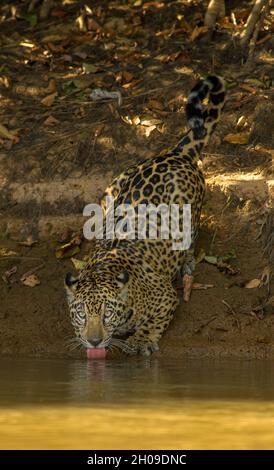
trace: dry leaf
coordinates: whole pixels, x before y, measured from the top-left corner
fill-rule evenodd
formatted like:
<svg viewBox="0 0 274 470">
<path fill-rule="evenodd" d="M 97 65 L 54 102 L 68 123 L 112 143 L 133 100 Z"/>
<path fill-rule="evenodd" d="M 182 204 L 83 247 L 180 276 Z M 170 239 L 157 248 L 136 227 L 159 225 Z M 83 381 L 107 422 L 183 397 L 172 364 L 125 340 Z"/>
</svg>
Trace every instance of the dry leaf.
<svg viewBox="0 0 274 470">
<path fill-rule="evenodd" d="M 41 100 L 41 104 L 43 104 L 43 105 L 48 107 L 52 106 L 53 103 L 57 95 L 57 92 L 55 92 L 47 96 Z"/>
<path fill-rule="evenodd" d="M 47 87 L 44 91 L 46 93 L 52 94 L 52 93 L 56 92 L 57 86 L 56 88 L 56 83 L 55 79 L 50 79 Z"/>
<path fill-rule="evenodd" d="M 44 122 L 43 125 L 49 127 L 54 126 L 60 123 L 60 121 L 52 116 L 51 114 Z"/>
<path fill-rule="evenodd" d="M 65 54 L 61 56 L 62 61 L 70 63 L 72 62 L 72 56 L 68 54 Z"/>
<path fill-rule="evenodd" d="M 145 10 L 152 8 L 161 9 L 165 7 L 165 3 L 157 1 L 149 1 L 144 3 L 143 4 L 142 6 L 144 11 Z M 137 2 L 136 0 L 135 5 Z"/>
<path fill-rule="evenodd" d="M 65 50 L 63 46 L 61 45 L 56 45 L 50 42 L 47 45 L 48 48 L 51 52 L 56 53 L 63 53 Z"/>
<path fill-rule="evenodd" d="M 234 24 L 231 22 L 231 18 L 227 16 L 221 19 L 219 19 L 219 26 L 220 28 L 229 29 L 235 28 Z"/>
<path fill-rule="evenodd" d="M 80 233 L 78 233 L 74 235 L 70 242 L 71 244 L 78 245 L 78 246 L 81 245 L 82 241 L 82 234 Z"/>
<path fill-rule="evenodd" d="M 87 262 L 72 257 L 71 260 L 76 270 L 79 271 L 85 268 L 87 264 Z"/>
<path fill-rule="evenodd" d="M 7 283 L 11 282 L 10 281 L 10 279 L 17 271 L 17 266 L 13 266 L 13 267 L 6 271 L 5 272 L 2 277 L 3 281 Z"/>
<path fill-rule="evenodd" d="M 82 14 L 75 19 L 77 20 L 75 20 L 78 25 L 80 31 L 83 32 L 87 32 L 87 28 L 86 21 L 85 22 L 86 16 L 83 14 Z"/>
<path fill-rule="evenodd" d="M 29 287 L 34 287 L 40 284 L 41 284 L 41 282 L 37 276 L 33 274 L 29 275 L 30 276 L 25 277 L 25 275 L 22 276 L 21 281 L 23 284 Z"/>
<path fill-rule="evenodd" d="M 168 63 L 176 61 L 180 61 L 181 63 L 185 65 L 189 65 L 192 61 L 192 59 L 188 53 L 184 51 L 178 51 L 168 55 L 160 55 L 156 57 L 159 60 L 164 63 Z"/>
<path fill-rule="evenodd" d="M 82 66 L 83 71 L 87 74 L 91 73 L 95 73 L 99 71 L 99 68 L 93 64 L 89 63 L 83 63 Z"/>
<path fill-rule="evenodd" d="M 63 41 L 67 38 L 63 36 L 65 35 L 56 34 L 53 34 L 46 36 L 41 39 L 41 42 L 44 43 L 59 41 Z"/>
<path fill-rule="evenodd" d="M 92 18 L 87 18 L 87 26 L 89 31 L 100 31 L 102 29 L 100 25 Z"/>
<path fill-rule="evenodd" d="M 270 266 L 266 266 L 263 270 L 262 274 L 261 275 L 261 284 L 264 285 L 269 285 L 272 275 L 272 271 Z"/>
<path fill-rule="evenodd" d="M 96 138 L 100 136 L 105 127 L 105 124 L 103 123 L 101 123 L 97 125 L 95 131 L 94 135 L 95 135 Z"/>
<path fill-rule="evenodd" d="M 258 309 L 253 309 L 250 313 L 250 315 L 258 319 L 258 320 L 262 320 L 264 317 L 264 309 L 262 308 L 256 308 Z"/>
<path fill-rule="evenodd" d="M 245 84 L 242 84 L 238 86 L 240 87 L 240 88 L 247 92 L 252 94 L 256 94 L 256 91 L 258 91 L 254 88 L 250 86 Z"/>
<path fill-rule="evenodd" d="M 86 52 L 76 51 L 75 53 L 74 51 L 74 56 L 76 56 L 84 60 L 88 57 L 88 56 Z"/>
<path fill-rule="evenodd" d="M 123 83 L 127 83 L 133 80 L 134 76 L 132 73 L 125 71 L 122 72 L 122 77 Z"/>
<path fill-rule="evenodd" d="M 162 121 L 161 119 L 157 119 L 152 117 L 140 117 L 140 121 L 141 125 L 150 127 L 151 126 L 155 126 L 162 123 Z"/>
<path fill-rule="evenodd" d="M 38 240 L 33 240 L 32 236 L 30 236 L 32 235 L 28 236 L 26 240 L 18 242 L 17 241 L 18 245 L 29 247 L 32 247 L 33 245 L 38 243 Z"/>
<path fill-rule="evenodd" d="M 201 35 L 207 32 L 208 30 L 209 29 L 205 26 L 199 26 L 201 27 L 196 26 L 192 32 L 190 38 L 191 41 L 193 41 L 199 37 Z"/>
<path fill-rule="evenodd" d="M 261 284 L 261 280 L 259 279 L 253 279 L 249 281 L 245 284 L 245 286 L 243 287 L 250 289 L 256 288 L 260 287 Z"/>
<path fill-rule="evenodd" d="M 11 88 L 12 86 L 12 81 L 10 77 L 9 76 L 5 76 L 3 75 L 1 76 L 0 77 L 0 84 L 2 85 L 6 88 Z"/>
<path fill-rule="evenodd" d="M 184 65 L 188 65 L 192 63 L 192 58 L 187 52 L 183 51 L 181 51 L 177 57 L 177 59 L 176 60 L 180 62 L 180 63 Z"/>
<path fill-rule="evenodd" d="M 69 258 L 80 252 L 80 250 L 79 246 L 72 245 L 69 243 L 67 244 L 65 244 L 55 250 L 55 255 L 57 259 Z"/>
<path fill-rule="evenodd" d="M 147 106 L 149 109 L 158 110 L 163 110 L 163 106 L 161 102 L 156 100 L 151 99 L 151 100 L 148 101 Z"/>
<path fill-rule="evenodd" d="M 242 115 L 238 120 L 236 126 L 239 128 L 246 126 L 244 125 L 247 124 L 248 121 L 246 117 Z"/>
<path fill-rule="evenodd" d="M 55 250 L 55 255 L 57 259 L 70 258 L 81 251 L 79 246 L 82 242 L 82 238 L 80 234 L 77 234 L 70 242 L 62 245 Z"/>
<path fill-rule="evenodd" d="M 131 120 L 133 125 L 137 126 L 138 125 L 139 125 L 141 121 L 140 122 L 140 117 L 138 116 L 133 116 Z"/>
<path fill-rule="evenodd" d="M 16 131 L 11 131 L 7 129 L 4 125 L 0 124 L 0 135 L 1 137 L 15 141 L 19 142 L 19 139 L 17 135 Z"/>
<path fill-rule="evenodd" d="M 152 132 L 156 129 L 156 126 L 154 125 L 150 126 L 145 126 L 143 127 L 145 135 L 147 136 L 145 137 L 149 137 Z"/>
<path fill-rule="evenodd" d="M 270 305 L 274 307 L 274 296 L 273 296 L 269 298 L 266 303 L 268 305 Z"/>
<path fill-rule="evenodd" d="M 263 88 L 265 88 L 265 83 L 257 79 L 251 78 L 247 78 L 249 79 L 245 79 L 245 83 L 247 83 L 251 85 L 251 86 L 255 86 Z"/>
<path fill-rule="evenodd" d="M 215 286 L 212 284 L 207 284 L 197 283 L 193 283 L 192 288 L 192 289 L 201 290 L 205 290 L 209 288 L 213 288 Z"/>
<path fill-rule="evenodd" d="M 17 266 L 14 266 L 5 272 L 5 276 L 6 278 L 10 278 L 11 276 L 17 272 Z"/>
<path fill-rule="evenodd" d="M 125 89 L 130 89 L 135 87 L 135 86 L 141 82 L 142 82 L 142 79 L 135 79 L 137 80 L 132 80 L 131 82 L 123 84 L 122 87 Z"/>
<path fill-rule="evenodd" d="M 203 259 L 210 264 L 217 265 L 218 261 L 218 257 L 216 256 L 209 255 L 205 255 Z"/>
<path fill-rule="evenodd" d="M 14 250 L 10 250 L 6 248 L 0 248 L 0 257 L 3 257 L 17 255 L 17 252 L 13 251 Z"/>
<path fill-rule="evenodd" d="M 243 133 L 229 134 L 224 137 L 224 141 L 234 144 L 240 144 L 238 145 L 247 144 L 249 140 L 249 133 L 241 132 Z"/>
<path fill-rule="evenodd" d="M 235 267 L 234 267 L 229 264 L 221 261 L 217 263 L 217 267 L 220 272 L 224 272 L 224 273 L 232 276 L 240 273 L 239 269 Z"/>
</svg>

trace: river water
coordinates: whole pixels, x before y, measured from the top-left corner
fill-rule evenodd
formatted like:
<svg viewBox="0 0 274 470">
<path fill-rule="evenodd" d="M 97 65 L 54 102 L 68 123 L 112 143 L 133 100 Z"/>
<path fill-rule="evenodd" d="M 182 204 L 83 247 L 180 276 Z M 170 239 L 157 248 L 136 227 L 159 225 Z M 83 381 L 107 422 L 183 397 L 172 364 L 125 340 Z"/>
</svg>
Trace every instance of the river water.
<svg viewBox="0 0 274 470">
<path fill-rule="evenodd" d="M 272 361 L 198 360 L 139 359 L 126 357 L 118 360 L 66 360 L 0 359 L 0 449 L 7 449 L 172 449 L 274 449 L 274 369 Z"/>
</svg>

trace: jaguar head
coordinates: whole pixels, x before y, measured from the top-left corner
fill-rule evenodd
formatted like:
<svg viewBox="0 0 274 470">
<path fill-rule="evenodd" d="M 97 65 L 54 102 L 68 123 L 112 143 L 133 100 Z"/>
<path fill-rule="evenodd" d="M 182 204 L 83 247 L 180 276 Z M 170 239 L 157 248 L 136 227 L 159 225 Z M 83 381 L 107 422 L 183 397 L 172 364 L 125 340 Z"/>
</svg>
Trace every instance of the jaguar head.
<svg viewBox="0 0 274 470">
<path fill-rule="evenodd" d="M 105 348 L 110 347 L 116 331 L 123 329 L 123 325 L 128 322 L 130 309 L 129 302 L 129 296 L 130 276 L 127 270 L 123 270 L 118 275 L 112 276 L 104 273 L 104 276 L 96 274 L 85 276 L 80 274 L 79 278 L 75 278 L 69 272 L 66 276 L 65 285 L 70 313 L 71 322 L 73 326 L 77 340 L 88 349 L 95 348 Z"/>
</svg>

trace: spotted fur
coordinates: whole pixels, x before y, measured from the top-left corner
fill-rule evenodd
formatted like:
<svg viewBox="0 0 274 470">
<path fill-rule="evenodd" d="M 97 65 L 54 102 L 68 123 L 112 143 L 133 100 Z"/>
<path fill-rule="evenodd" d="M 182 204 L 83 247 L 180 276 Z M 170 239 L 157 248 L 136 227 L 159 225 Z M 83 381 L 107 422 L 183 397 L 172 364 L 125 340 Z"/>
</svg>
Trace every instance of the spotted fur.
<svg viewBox="0 0 274 470">
<path fill-rule="evenodd" d="M 225 100 L 225 85 L 222 78 L 215 76 L 210 76 L 203 80 L 199 81 L 190 93 L 186 108 L 187 119 L 190 128 L 174 148 L 161 155 L 132 166 L 118 176 L 106 190 L 105 194 L 115 198 L 115 207 L 120 204 L 130 204 L 136 211 L 139 204 L 179 204 L 181 217 L 183 204 L 191 204 L 192 214 L 191 234 L 192 244 L 188 251 L 177 251 L 172 248 L 172 240 L 155 239 L 131 240 L 97 240 L 95 252 L 76 280 L 69 274 L 66 279 L 66 287 L 71 319 L 77 338 L 87 347 L 109 347 L 116 346 L 131 354 L 139 353 L 147 355 L 158 349 L 158 342 L 171 320 L 177 305 L 177 297 L 173 282 L 178 272 L 191 274 L 195 266 L 193 252 L 193 246 L 198 230 L 205 185 L 203 174 L 198 166 L 200 155 L 219 119 Z M 202 102 L 205 98 L 209 101 L 203 110 Z"/>
</svg>

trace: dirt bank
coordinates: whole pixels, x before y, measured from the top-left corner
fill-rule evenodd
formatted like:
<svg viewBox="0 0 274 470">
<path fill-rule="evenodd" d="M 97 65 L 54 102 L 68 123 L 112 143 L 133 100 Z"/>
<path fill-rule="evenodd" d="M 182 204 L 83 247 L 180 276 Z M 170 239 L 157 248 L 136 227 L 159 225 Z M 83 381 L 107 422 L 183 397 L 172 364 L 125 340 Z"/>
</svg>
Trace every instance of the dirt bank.
<svg viewBox="0 0 274 470">
<path fill-rule="evenodd" d="M 264 40 L 257 48 L 254 67 L 248 70 L 242 68 L 242 57 L 231 41 L 230 30 L 221 26 L 210 44 L 191 39 L 191 31 L 199 26 L 204 10 L 204 2 L 195 2 L 195 8 L 187 2 L 163 2 L 163 7 L 146 6 L 131 8 L 117 2 L 93 3 L 89 31 L 79 31 L 79 6 L 64 6 L 45 20 L 40 20 L 33 26 L 21 17 L 2 17 L 1 58 L 4 64 L 1 86 L 1 122 L 16 137 L 0 139 L 1 231 L 0 250 L 0 353 L 5 355 L 78 356 L 82 353 L 70 351 L 66 341 L 73 333 L 69 322 L 63 287 L 64 274 L 73 267 L 70 259 L 56 259 L 55 250 L 58 242 L 71 239 L 73 232 L 80 232 L 83 224 L 82 209 L 86 203 L 98 201 L 105 187 L 117 173 L 130 164 L 151 156 L 174 144 L 183 131 L 185 123 L 184 107 L 187 94 L 198 76 L 212 72 L 222 74 L 228 81 L 228 101 L 222 118 L 203 156 L 203 166 L 207 181 L 207 191 L 197 252 L 212 256 L 234 255 L 221 270 L 203 259 L 197 266 L 195 282 L 214 286 L 204 290 L 194 290 L 188 304 L 181 302 L 173 322 L 161 342 L 160 355 L 264 357 L 274 355 L 274 327 L 273 304 L 267 301 L 273 294 L 273 281 L 266 282 L 259 287 L 257 282 L 270 264 L 273 247 L 258 237 L 272 206 L 274 193 L 272 135 L 274 123 L 273 90 L 273 69 L 270 58 L 271 41 Z M 92 102 L 89 96 L 92 90 L 99 87 L 112 91 L 120 91 L 123 98 L 121 106 L 115 101 Z M 30 288 L 20 280 L 29 271 L 38 277 L 38 285 Z M 76 258 L 82 259 L 90 250 L 90 245 L 84 241 Z M 232 143 L 229 134 L 244 135 L 242 143 Z M 52 103 L 44 105 L 43 99 L 53 95 Z M 33 246 L 23 246 L 17 242 L 26 242 Z M 63 14 L 67 21 L 59 21 Z M 262 31 L 262 40 L 268 31 Z"/>
</svg>

